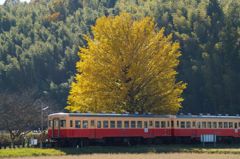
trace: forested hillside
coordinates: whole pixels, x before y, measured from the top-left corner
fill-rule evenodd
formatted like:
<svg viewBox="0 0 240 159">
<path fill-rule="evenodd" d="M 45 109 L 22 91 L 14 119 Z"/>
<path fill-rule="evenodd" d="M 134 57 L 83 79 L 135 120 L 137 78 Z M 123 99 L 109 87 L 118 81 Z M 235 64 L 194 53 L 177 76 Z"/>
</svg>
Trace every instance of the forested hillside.
<svg viewBox="0 0 240 159">
<path fill-rule="evenodd" d="M 182 50 L 182 55 L 180 59 L 180 65 L 178 69 L 178 79 L 188 83 L 188 86 L 184 93 L 184 100 L 182 112 L 200 113 L 228 113 L 233 114 L 240 113 L 240 4 L 240 0 L 168 0 L 135 0 L 131 1 L 119 0 L 33 0 L 29 3 L 21 3 L 17 0 L 7 0 L 4 5 L 0 6 L 0 90 L 17 91 L 28 88 L 33 88 L 38 90 L 40 96 L 48 95 L 59 104 L 59 110 L 63 110 L 66 105 L 66 101 L 70 86 L 75 74 L 75 65 L 78 60 L 78 55 L 79 47 L 85 46 L 84 34 L 91 35 L 90 30 L 91 26 L 95 24 L 96 19 L 104 15 L 108 16 L 117 15 L 121 12 L 126 12 L 130 13 L 137 18 L 148 16 L 154 17 L 158 28 L 165 27 L 166 34 L 173 33 L 174 39 L 180 42 Z"/>
</svg>

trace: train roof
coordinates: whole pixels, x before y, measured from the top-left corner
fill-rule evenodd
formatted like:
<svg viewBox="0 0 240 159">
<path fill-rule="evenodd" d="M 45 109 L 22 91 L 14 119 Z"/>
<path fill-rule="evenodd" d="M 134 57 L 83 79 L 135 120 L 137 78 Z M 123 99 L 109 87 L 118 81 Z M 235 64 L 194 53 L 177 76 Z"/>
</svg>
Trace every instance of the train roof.
<svg viewBox="0 0 240 159">
<path fill-rule="evenodd" d="M 206 119 L 204 118 L 209 119 L 214 119 L 212 118 L 217 119 L 240 119 L 240 116 L 238 115 L 234 116 L 224 115 L 226 116 L 222 115 L 176 115 L 176 118 L 201 118 Z"/>
<path fill-rule="evenodd" d="M 146 117 L 150 118 L 148 117 L 157 118 L 169 118 L 173 116 L 174 115 L 163 115 L 147 114 L 123 114 L 107 113 L 55 113 L 53 114 L 48 115 L 50 116 L 61 115 L 66 116 L 77 117 L 75 116 L 90 117 Z"/>
<path fill-rule="evenodd" d="M 220 119 L 240 119 L 240 116 L 238 115 L 234 116 L 222 115 L 182 115 L 184 114 L 178 115 L 165 115 L 147 114 L 125 114 L 107 113 L 56 113 L 48 115 L 51 116 L 57 116 L 59 115 L 64 116 L 79 117 L 77 116 L 88 117 L 138 117 L 155 118 L 184 118 L 206 118 L 211 119 L 215 118 Z"/>
</svg>

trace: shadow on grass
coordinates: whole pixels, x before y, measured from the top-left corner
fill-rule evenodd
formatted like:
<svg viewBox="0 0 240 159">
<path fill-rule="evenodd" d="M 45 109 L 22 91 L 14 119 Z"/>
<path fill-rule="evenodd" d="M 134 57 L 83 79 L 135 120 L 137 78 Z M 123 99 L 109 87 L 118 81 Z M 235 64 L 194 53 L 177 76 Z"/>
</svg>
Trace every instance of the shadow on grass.
<svg viewBox="0 0 240 159">
<path fill-rule="evenodd" d="M 91 146 L 80 148 L 65 148 L 57 149 L 68 155 L 84 154 L 109 153 L 129 153 L 127 154 L 136 153 L 182 153 L 180 152 L 189 153 L 211 153 L 232 154 L 240 154 L 240 145 L 217 145 L 217 147 L 212 146 L 214 145 L 209 145 L 205 147 L 202 147 L 202 145 L 142 145 L 138 146 Z"/>
</svg>

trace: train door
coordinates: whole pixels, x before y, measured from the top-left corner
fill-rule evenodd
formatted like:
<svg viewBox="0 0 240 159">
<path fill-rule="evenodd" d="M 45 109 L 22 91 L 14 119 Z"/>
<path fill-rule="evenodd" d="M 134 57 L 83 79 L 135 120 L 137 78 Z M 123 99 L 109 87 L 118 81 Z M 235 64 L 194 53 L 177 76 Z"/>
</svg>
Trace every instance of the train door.
<svg viewBox="0 0 240 159">
<path fill-rule="evenodd" d="M 148 133 L 148 122 L 146 121 L 144 121 L 144 132 L 147 133 Z"/>
<path fill-rule="evenodd" d="M 155 121 L 151 120 L 150 119 L 148 127 L 149 129 L 149 137 L 154 137 L 155 136 L 154 131 L 154 122 Z"/>
<path fill-rule="evenodd" d="M 96 138 L 96 120 L 90 120 L 90 132 L 89 137 L 92 138 Z"/>
<path fill-rule="evenodd" d="M 240 137 L 240 122 L 238 122 L 237 125 L 238 129 L 237 127 L 238 133 L 238 137 Z"/>
<path fill-rule="evenodd" d="M 144 129 L 145 137 L 149 137 L 149 130 L 148 125 L 148 121 L 144 121 Z"/>
<path fill-rule="evenodd" d="M 235 135 L 233 136 L 238 137 L 240 136 L 239 128 L 238 127 L 238 123 L 236 121 L 234 124 L 234 131 Z"/>
<path fill-rule="evenodd" d="M 167 136 L 171 136 L 172 127 L 172 123 L 170 119 L 169 119 L 165 122 L 167 122 L 167 126 L 166 126 L 167 128 L 166 131 L 167 129 L 166 134 Z"/>
<path fill-rule="evenodd" d="M 173 118 L 169 119 L 171 120 L 171 126 L 170 124 L 171 128 L 170 130 L 171 132 L 170 131 L 171 137 L 174 137 L 175 134 L 174 129 L 175 126 Z"/>
<path fill-rule="evenodd" d="M 60 120 L 58 118 L 54 118 L 53 120 L 52 129 L 52 136 L 53 138 L 57 138 L 60 137 Z"/>
<path fill-rule="evenodd" d="M 197 132 L 198 134 L 197 129 L 197 122 L 195 120 L 191 122 L 192 132 L 192 136 L 190 137 L 194 138 L 197 138 Z"/>
</svg>

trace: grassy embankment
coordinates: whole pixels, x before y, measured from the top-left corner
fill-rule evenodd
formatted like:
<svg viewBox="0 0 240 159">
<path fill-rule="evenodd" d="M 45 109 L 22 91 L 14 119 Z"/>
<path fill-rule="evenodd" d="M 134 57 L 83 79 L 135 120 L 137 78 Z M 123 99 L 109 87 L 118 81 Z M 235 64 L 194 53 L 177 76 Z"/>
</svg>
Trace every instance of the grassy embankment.
<svg viewBox="0 0 240 159">
<path fill-rule="evenodd" d="M 0 157 L 11 157 L 32 156 L 56 156 L 67 155 L 88 154 L 106 154 L 110 153 L 113 154 L 117 154 L 121 153 L 122 154 L 127 153 L 125 154 L 154 153 L 201 153 L 222 154 L 240 154 L 240 146 L 233 146 L 229 147 L 225 146 L 220 146 L 217 148 L 207 147 L 209 148 L 203 148 L 198 146 L 186 145 L 162 145 L 160 146 L 132 146 L 128 147 L 104 146 L 103 147 L 97 146 L 93 146 L 82 148 L 77 149 L 75 148 L 69 149 L 71 148 L 61 149 L 49 149 L 29 148 L 7 149 L 1 149 L 0 152 Z"/>
<path fill-rule="evenodd" d="M 110 154 L 91 154 L 77 155 L 57 156 L 50 156 L 28 157 L 23 157 L 17 158 L 18 159 L 63 159 L 108 159 L 153 159 L 240 159 L 240 155 L 234 154 L 210 154 L 202 153 L 204 154 L 196 153 L 157 153 L 159 154 L 154 153 L 150 153 L 134 154 L 112 154 L 108 153 Z M 7 159 L 16 159 L 16 158 L 15 157 L 11 157 Z"/>
</svg>

